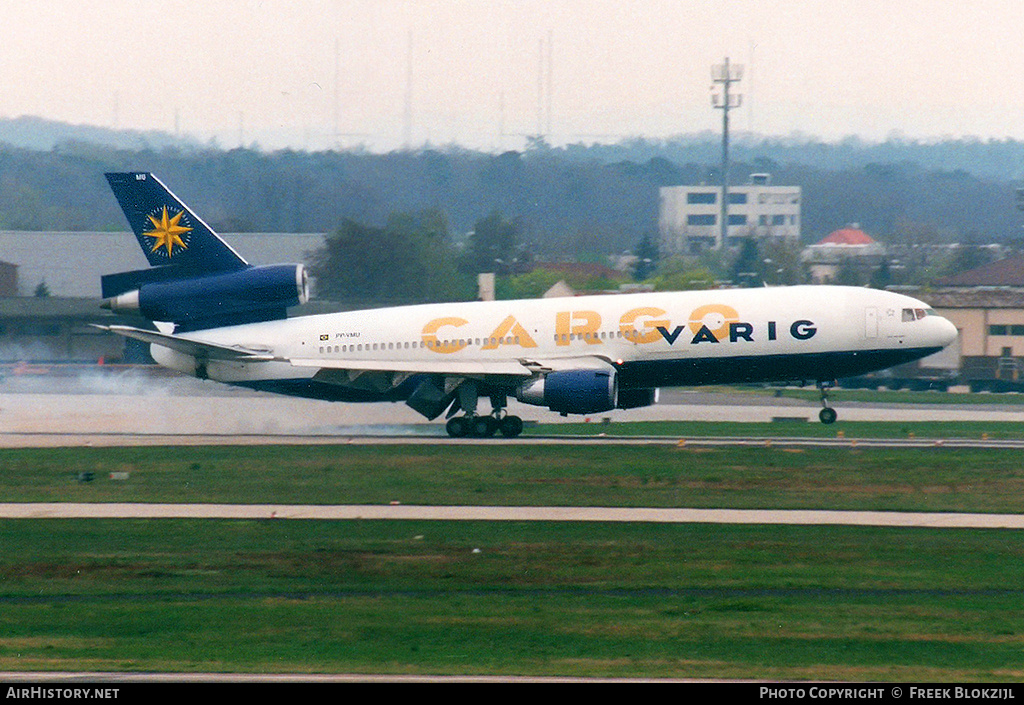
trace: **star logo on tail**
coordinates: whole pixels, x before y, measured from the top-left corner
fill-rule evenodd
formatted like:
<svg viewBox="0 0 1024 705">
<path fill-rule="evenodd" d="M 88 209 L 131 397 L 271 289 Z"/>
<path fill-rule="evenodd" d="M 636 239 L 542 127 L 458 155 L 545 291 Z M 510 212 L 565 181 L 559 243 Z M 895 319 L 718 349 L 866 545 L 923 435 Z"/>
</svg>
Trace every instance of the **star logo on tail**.
<svg viewBox="0 0 1024 705">
<path fill-rule="evenodd" d="M 149 215 L 148 217 L 154 229 L 143 233 L 147 237 L 153 238 L 153 242 L 151 252 L 163 254 L 162 250 L 166 249 L 166 255 L 169 259 L 176 253 L 189 247 L 184 237 L 193 229 L 180 223 L 184 212 L 180 211 L 170 216 L 165 205 L 157 215 Z"/>
</svg>

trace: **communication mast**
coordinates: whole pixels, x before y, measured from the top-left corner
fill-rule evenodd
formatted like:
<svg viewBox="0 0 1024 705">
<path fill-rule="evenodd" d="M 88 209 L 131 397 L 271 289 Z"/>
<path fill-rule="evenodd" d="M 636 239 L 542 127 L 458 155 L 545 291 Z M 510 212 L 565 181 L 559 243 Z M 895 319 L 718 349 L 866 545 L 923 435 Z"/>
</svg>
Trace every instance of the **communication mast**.
<svg viewBox="0 0 1024 705">
<path fill-rule="evenodd" d="M 406 81 L 406 87 L 404 103 L 403 128 L 403 138 L 405 149 L 411 149 L 413 129 L 413 82 L 414 78 L 413 69 L 413 33 L 411 29 L 408 32 L 407 64 Z"/>
<path fill-rule="evenodd" d="M 742 95 L 731 93 L 731 85 L 742 80 L 743 65 L 731 64 L 727 56 L 724 63 L 713 65 L 711 72 L 714 90 L 720 86 L 720 92 L 712 93 L 712 104 L 715 109 L 722 110 L 723 120 L 722 164 L 721 168 L 722 192 L 720 222 L 720 235 L 719 248 L 727 244 L 728 208 L 729 157 L 729 111 L 740 106 L 742 102 Z"/>
</svg>

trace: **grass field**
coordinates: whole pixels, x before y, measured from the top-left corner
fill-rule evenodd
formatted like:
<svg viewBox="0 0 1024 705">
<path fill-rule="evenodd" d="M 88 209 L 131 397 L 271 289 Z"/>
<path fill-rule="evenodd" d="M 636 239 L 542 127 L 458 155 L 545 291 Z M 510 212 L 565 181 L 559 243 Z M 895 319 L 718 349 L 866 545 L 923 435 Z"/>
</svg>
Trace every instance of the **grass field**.
<svg viewBox="0 0 1024 705">
<path fill-rule="evenodd" d="M 685 439 L 711 436 L 754 437 L 844 438 L 848 439 L 867 438 L 970 439 L 1015 440 L 1024 439 L 1024 424 L 998 421 L 942 421 L 884 422 L 840 421 L 830 425 L 813 422 L 783 421 L 768 423 L 681 421 L 616 422 L 612 423 L 592 422 L 547 424 L 538 424 L 529 428 L 527 434 L 560 436 L 571 435 L 594 436 L 600 435 L 630 437 L 643 436 Z"/>
<path fill-rule="evenodd" d="M 1020 451 L 1003 449 L 897 448 L 892 449 L 768 447 L 701 448 L 694 446 L 517 446 L 498 443 L 491 445 L 359 446 L 163 447 L 0 450 L 0 492 L 6 501 L 302 503 L 327 504 L 389 503 L 427 504 L 694 507 L 1008 512 L 1024 512 L 1024 468 Z M 75 480 L 82 473 L 93 473 L 95 480 L 86 484 Z M 109 480 L 111 473 L 127 473 L 128 480 Z"/>
<path fill-rule="evenodd" d="M 133 520 L 119 521 L 7 520 L 0 524 L 0 669 L 579 675 L 843 680 L 1018 681 L 1024 674 L 1024 534 L 1008 531 L 819 527 L 483 522 Z M 736 507 L 1022 512 L 1024 467 L 1014 450 L 701 448 L 655 447 L 514 447 L 494 446 L 361 447 L 357 446 L 0 450 L 0 483 L 5 501 L 268 502 Z M 95 473 L 93 482 L 76 481 L 83 472 Z"/>
</svg>

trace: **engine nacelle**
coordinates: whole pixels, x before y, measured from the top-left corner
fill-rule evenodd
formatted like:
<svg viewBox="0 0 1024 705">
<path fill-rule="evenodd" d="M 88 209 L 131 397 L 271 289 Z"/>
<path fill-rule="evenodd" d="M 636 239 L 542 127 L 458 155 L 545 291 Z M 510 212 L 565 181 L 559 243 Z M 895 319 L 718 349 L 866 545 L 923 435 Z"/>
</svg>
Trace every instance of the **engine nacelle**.
<svg viewBox="0 0 1024 705">
<path fill-rule="evenodd" d="M 187 327 L 202 327 L 204 323 L 222 325 L 285 318 L 287 307 L 305 303 L 309 298 L 308 276 L 302 264 L 250 267 L 226 273 L 160 282 L 147 283 L 135 290 L 117 296 L 107 302 L 112 310 L 136 310 L 149 320 L 171 322 Z"/>
<path fill-rule="evenodd" d="M 608 411 L 615 408 L 617 396 L 617 378 L 614 370 L 579 369 L 551 372 L 524 382 L 516 392 L 517 399 L 524 403 L 547 407 L 553 411 L 561 413 L 587 414 Z"/>
</svg>

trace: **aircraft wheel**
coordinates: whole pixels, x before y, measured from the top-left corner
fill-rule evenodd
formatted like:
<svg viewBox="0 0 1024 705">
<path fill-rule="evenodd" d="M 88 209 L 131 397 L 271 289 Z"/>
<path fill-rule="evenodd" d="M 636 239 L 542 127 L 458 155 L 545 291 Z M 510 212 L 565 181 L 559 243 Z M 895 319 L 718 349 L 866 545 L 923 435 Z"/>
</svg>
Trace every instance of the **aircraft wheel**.
<svg viewBox="0 0 1024 705">
<path fill-rule="evenodd" d="M 819 413 L 819 418 L 822 424 L 831 424 L 835 422 L 837 418 L 837 412 L 833 409 L 829 407 L 824 407 Z"/>
<path fill-rule="evenodd" d="M 493 436 L 497 430 L 498 426 L 497 422 L 493 417 L 487 416 L 476 416 L 470 422 L 471 435 L 474 437 L 484 438 Z"/>
<path fill-rule="evenodd" d="M 455 416 L 448 420 L 446 424 L 446 430 L 449 436 L 455 438 L 461 438 L 467 436 L 471 429 L 468 417 L 462 416 Z"/>
<path fill-rule="evenodd" d="M 523 429 L 523 422 L 521 418 L 516 416 L 505 416 L 499 423 L 499 430 L 502 435 L 507 438 L 513 438 L 519 436 Z"/>
</svg>

